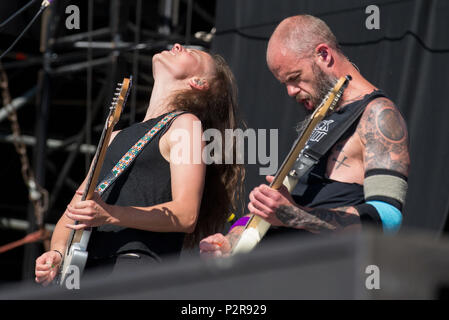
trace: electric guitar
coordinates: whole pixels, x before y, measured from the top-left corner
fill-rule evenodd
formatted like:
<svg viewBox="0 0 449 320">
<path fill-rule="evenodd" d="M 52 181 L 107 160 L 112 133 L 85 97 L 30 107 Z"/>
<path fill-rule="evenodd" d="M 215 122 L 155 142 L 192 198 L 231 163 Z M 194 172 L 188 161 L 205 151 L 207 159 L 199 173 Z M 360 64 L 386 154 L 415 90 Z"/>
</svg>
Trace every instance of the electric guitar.
<svg viewBox="0 0 449 320">
<path fill-rule="evenodd" d="M 348 76 L 340 78 L 336 84 L 328 93 L 314 112 L 306 122 L 302 134 L 296 140 L 289 153 L 282 163 L 269 187 L 277 190 L 284 184 L 290 193 L 292 191 L 301 177 L 297 174 L 296 170 L 291 169 L 300 155 L 315 128 L 330 111 L 332 112 L 340 99 L 351 78 L 348 74 Z M 261 240 L 268 230 L 271 225 L 266 221 L 260 217 L 255 215 L 251 215 L 238 241 L 232 250 L 231 255 L 248 252 L 252 250 Z"/>
<path fill-rule="evenodd" d="M 123 82 L 118 84 L 116 90 L 106 121 L 93 161 L 84 192 L 82 196 L 81 201 L 92 199 L 97 185 L 99 176 L 109 143 L 113 129 L 119 120 L 124 106 L 128 97 L 132 83 L 132 77 L 128 78 L 124 78 Z M 70 275 L 76 267 L 81 275 L 85 267 L 88 256 L 87 248 L 91 233 L 91 228 L 86 228 L 82 230 L 72 230 L 67 243 L 66 250 L 57 281 L 59 285 L 64 286 L 68 275 Z M 78 224 L 77 220 L 74 224 Z"/>
</svg>

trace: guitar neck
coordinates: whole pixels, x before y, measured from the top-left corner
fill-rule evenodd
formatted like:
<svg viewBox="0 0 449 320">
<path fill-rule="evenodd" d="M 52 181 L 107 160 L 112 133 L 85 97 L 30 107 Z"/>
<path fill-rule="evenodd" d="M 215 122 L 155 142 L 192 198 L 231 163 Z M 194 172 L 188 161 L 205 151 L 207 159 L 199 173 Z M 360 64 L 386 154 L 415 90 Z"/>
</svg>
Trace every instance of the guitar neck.
<svg viewBox="0 0 449 320">
<path fill-rule="evenodd" d="M 99 175 L 101 171 L 102 166 L 97 164 L 102 164 L 104 160 L 106 153 L 107 149 L 107 145 L 104 145 L 109 143 L 111 135 L 112 135 L 113 127 L 109 126 L 102 134 L 96 154 L 93 161 L 93 167 L 92 165 L 93 170 L 89 173 L 89 177 L 83 196 L 82 200 L 88 200 L 92 199 L 96 186 L 98 182 Z"/>
<path fill-rule="evenodd" d="M 107 148 L 115 125 L 118 121 L 123 107 L 127 100 L 132 82 L 132 76 L 129 80 L 125 78 L 120 88 L 115 89 L 120 92 L 116 93 L 117 98 L 114 99 L 105 123 L 95 155 L 92 164 L 85 189 L 81 201 L 92 199 L 97 185 L 99 176 L 101 172 L 103 162 L 106 155 Z M 79 243 L 83 235 L 83 230 L 76 230 L 69 239 L 70 246 L 73 243 Z M 90 232 L 90 227 L 85 230 Z M 74 224 L 78 224 L 77 220 Z"/>
<path fill-rule="evenodd" d="M 325 116 L 319 116 L 314 118 L 309 119 L 307 125 L 302 133 L 295 142 L 294 145 L 287 156 L 284 160 L 277 172 L 273 180 L 270 184 L 270 188 L 277 190 L 283 185 L 289 172 L 293 166 L 297 158 L 300 153 L 304 148 L 315 127 Z M 246 228 L 257 228 L 263 236 L 270 226 L 270 224 L 260 217 L 252 214 Z M 291 181 L 287 184 L 289 192 L 292 192 L 298 180 L 296 179 L 293 181 Z"/>
<path fill-rule="evenodd" d="M 322 120 L 316 119 L 309 119 L 306 127 L 302 134 L 298 137 L 286 158 L 284 160 L 277 172 L 270 186 L 272 188 L 276 190 L 282 186 L 284 180 L 293 166 L 297 158 L 300 153 L 304 148 L 306 144 L 308 139 L 304 139 L 303 137 L 309 137 L 314 129 L 315 125 L 313 124 L 317 123 Z"/>
<path fill-rule="evenodd" d="M 286 179 L 289 193 L 293 190 L 299 178 L 294 179 L 290 179 L 288 175 L 296 160 L 305 146 L 317 124 L 324 119 L 328 112 L 333 110 L 339 101 L 348 83 L 351 79 L 350 75 L 339 79 L 334 87 L 326 96 L 308 120 L 304 130 L 295 142 L 287 157 L 283 162 L 269 187 L 278 190 L 283 184 Z M 240 239 L 234 248 L 232 254 L 249 251 L 261 240 L 270 227 L 270 224 L 261 217 L 251 214 Z"/>
</svg>

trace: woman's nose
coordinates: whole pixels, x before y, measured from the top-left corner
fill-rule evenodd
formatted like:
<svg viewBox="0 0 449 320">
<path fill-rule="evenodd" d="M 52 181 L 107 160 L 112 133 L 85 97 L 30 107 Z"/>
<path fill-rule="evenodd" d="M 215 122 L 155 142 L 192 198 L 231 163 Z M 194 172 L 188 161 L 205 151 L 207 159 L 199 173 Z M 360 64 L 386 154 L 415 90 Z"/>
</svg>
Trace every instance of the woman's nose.
<svg viewBox="0 0 449 320">
<path fill-rule="evenodd" d="M 173 46 L 173 50 L 176 51 L 180 51 L 178 52 L 182 51 L 183 48 L 179 43 L 175 43 Z"/>
</svg>

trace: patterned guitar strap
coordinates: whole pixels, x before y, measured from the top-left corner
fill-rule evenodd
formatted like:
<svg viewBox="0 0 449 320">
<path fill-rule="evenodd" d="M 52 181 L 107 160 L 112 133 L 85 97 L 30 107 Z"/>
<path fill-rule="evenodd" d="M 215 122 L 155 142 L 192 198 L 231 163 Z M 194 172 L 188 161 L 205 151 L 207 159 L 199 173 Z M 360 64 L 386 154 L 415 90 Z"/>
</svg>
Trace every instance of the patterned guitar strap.
<svg viewBox="0 0 449 320">
<path fill-rule="evenodd" d="M 104 193 L 107 188 L 112 185 L 115 180 L 125 171 L 136 158 L 143 149 L 162 128 L 174 118 L 184 112 L 177 111 L 179 112 L 173 112 L 168 114 L 162 119 L 140 139 L 134 146 L 130 148 L 127 152 L 117 163 L 112 170 L 104 180 L 98 184 L 96 190 L 100 195 Z"/>
</svg>

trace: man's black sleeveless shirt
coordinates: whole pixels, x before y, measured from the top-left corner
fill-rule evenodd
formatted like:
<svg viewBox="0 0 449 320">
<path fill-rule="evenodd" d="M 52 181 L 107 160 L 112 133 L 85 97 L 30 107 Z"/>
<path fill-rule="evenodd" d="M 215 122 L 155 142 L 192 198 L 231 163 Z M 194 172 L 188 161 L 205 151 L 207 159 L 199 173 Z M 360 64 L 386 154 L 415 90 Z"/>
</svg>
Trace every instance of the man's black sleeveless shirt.
<svg viewBox="0 0 449 320">
<path fill-rule="evenodd" d="M 292 197 L 297 204 L 309 208 L 337 208 L 347 206 L 353 206 L 364 203 L 364 194 L 363 185 L 355 183 L 347 183 L 329 179 L 326 173 L 327 165 L 332 148 L 331 148 L 308 173 L 300 179 L 298 183 L 291 193 Z M 380 89 L 368 94 L 361 99 L 351 103 L 327 116 L 315 129 L 306 145 L 310 146 L 319 141 L 327 134 L 332 131 L 332 128 L 351 114 L 360 107 L 364 109 L 372 100 L 378 96 L 386 96 Z M 267 236 L 273 238 L 287 233 L 298 234 L 309 234 L 307 231 L 300 230 L 282 227 L 275 228 L 273 227 L 268 230 Z M 360 118 L 353 123 L 353 124 L 342 136 L 336 144 L 345 140 L 354 134 Z"/>
<path fill-rule="evenodd" d="M 146 207 L 172 201 L 170 167 L 168 162 L 161 155 L 159 149 L 159 140 L 171 124 L 169 122 L 145 147 L 130 166 L 102 195 L 102 199 L 110 205 Z M 185 233 L 175 233 L 171 232 L 163 233 L 147 231 L 110 225 L 104 225 L 94 229 L 88 247 L 89 259 L 109 258 L 123 252 L 136 251 L 143 252 L 156 257 L 166 254 L 177 254 L 181 251 Z M 167 114 L 165 114 L 153 119 L 135 124 L 119 132 L 107 150 L 105 160 L 100 174 L 99 183 L 103 180 L 125 153 L 159 121 Z"/>
<path fill-rule="evenodd" d="M 316 208 L 335 208 L 347 206 L 354 206 L 364 202 L 364 196 L 363 185 L 355 183 L 345 183 L 329 179 L 326 174 L 327 165 L 331 151 L 321 158 L 308 175 L 302 178 L 291 193 L 294 200 L 298 204 L 305 207 Z M 312 134 L 307 144 L 310 146 L 320 141 L 328 132 L 332 135 L 332 129 L 339 123 L 359 108 L 365 109 L 368 104 L 375 98 L 386 95 L 382 91 L 376 90 L 369 94 L 365 95 L 362 99 L 351 103 L 327 116 L 317 127 Z M 343 134 L 337 143 L 344 141 L 354 134 L 360 118 Z"/>
</svg>

